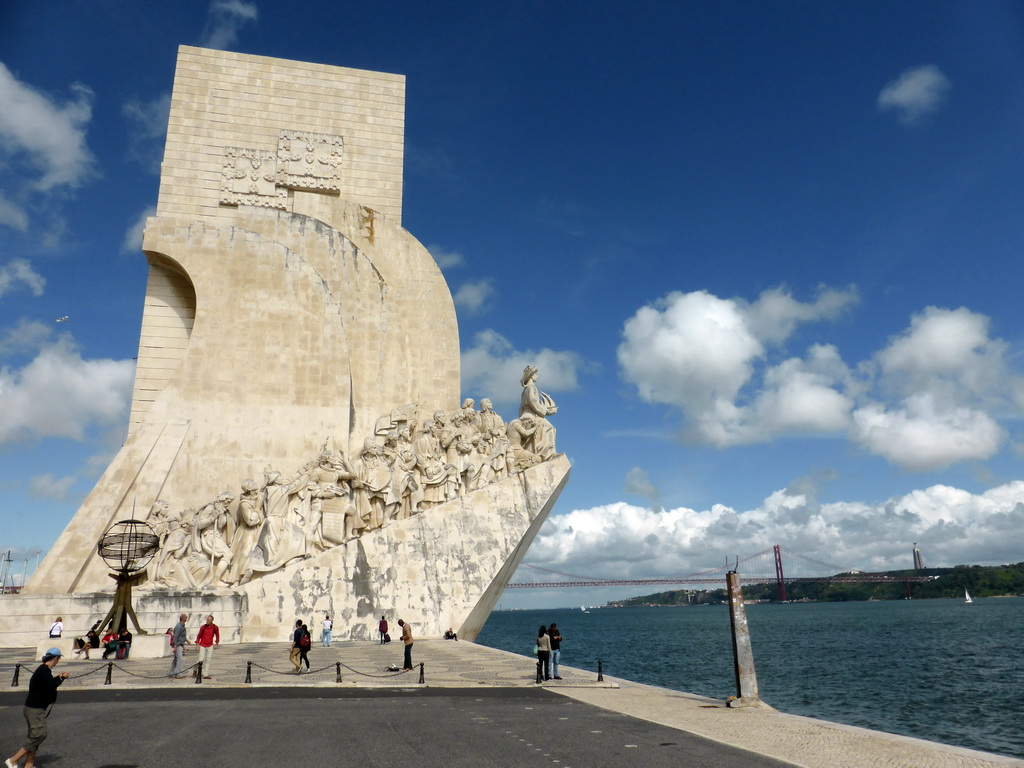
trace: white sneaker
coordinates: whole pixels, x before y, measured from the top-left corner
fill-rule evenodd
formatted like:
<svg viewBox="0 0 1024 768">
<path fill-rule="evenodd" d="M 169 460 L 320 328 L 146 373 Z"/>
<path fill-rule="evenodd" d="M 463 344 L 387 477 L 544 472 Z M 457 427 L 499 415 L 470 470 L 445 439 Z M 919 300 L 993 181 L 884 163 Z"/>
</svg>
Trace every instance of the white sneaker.
<svg viewBox="0 0 1024 768">
<path fill-rule="evenodd" d="M 18 764 L 14 763 L 13 764 L 9 758 L 5 760 L 5 767 L 8 768 L 18 768 Z"/>
</svg>

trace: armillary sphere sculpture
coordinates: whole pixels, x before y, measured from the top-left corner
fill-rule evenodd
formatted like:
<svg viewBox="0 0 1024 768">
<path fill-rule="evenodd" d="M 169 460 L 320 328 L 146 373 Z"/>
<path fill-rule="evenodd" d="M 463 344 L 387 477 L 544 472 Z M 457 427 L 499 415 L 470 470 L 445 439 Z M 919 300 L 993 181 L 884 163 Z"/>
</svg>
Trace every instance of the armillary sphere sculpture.
<svg viewBox="0 0 1024 768">
<path fill-rule="evenodd" d="M 145 568 L 159 549 L 159 538 L 145 522 L 133 519 L 117 522 L 107 530 L 98 543 L 98 553 L 114 572 L 108 575 L 117 582 L 113 606 L 97 628 L 97 633 L 101 634 L 108 625 L 117 632 L 127 628 L 127 622 L 129 617 L 140 635 L 148 634 L 141 628 L 131 604 L 131 587 L 143 577 Z"/>
</svg>

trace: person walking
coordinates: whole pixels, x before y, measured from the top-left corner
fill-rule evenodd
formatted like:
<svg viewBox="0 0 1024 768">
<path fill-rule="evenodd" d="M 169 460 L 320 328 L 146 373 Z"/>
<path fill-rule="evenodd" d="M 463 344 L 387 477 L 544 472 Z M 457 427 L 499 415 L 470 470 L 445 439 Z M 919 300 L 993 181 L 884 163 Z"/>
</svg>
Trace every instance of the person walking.
<svg viewBox="0 0 1024 768">
<path fill-rule="evenodd" d="M 385 644 L 389 641 L 388 632 L 389 627 L 385 616 L 382 616 L 378 626 L 378 628 L 380 639 L 380 644 Z"/>
<path fill-rule="evenodd" d="M 292 644 L 289 658 L 295 669 L 295 673 L 299 675 L 301 668 L 300 656 L 301 652 L 300 642 L 302 638 L 302 628 L 303 624 L 301 620 L 297 620 L 292 635 Z"/>
<path fill-rule="evenodd" d="M 171 639 L 170 644 L 173 649 L 169 677 L 181 677 L 182 665 L 184 646 L 190 642 L 187 638 L 187 633 L 185 623 L 188 618 L 188 613 L 181 613 L 178 620 L 171 633 Z"/>
<path fill-rule="evenodd" d="M 544 681 L 550 680 L 550 659 L 551 647 L 550 638 L 544 625 L 540 625 L 536 641 L 538 664 L 538 677 L 542 677 Z"/>
<path fill-rule="evenodd" d="M 213 652 L 219 645 L 220 635 L 218 626 L 214 623 L 212 615 L 207 615 L 206 623 L 201 626 L 197 635 L 196 643 L 198 647 L 199 655 L 200 669 L 203 674 L 203 679 L 211 679 Z"/>
<path fill-rule="evenodd" d="M 310 669 L 310 665 L 308 657 L 308 652 L 311 646 L 311 635 L 306 624 L 302 624 L 300 629 L 301 633 L 299 641 L 299 664 L 304 663 L 308 673 Z"/>
<path fill-rule="evenodd" d="M 558 680 L 562 679 L 559 674 L 560 650 L 560 644 L 563 639 L 555 623 L 552 623 L 548 630 L 551 647 L 551 659 L 552 675 L 553 679 Z"/>
<path fill-rule="evenodd" d="M 34 768 L 36 755 L 42 742 L 47 738 L 47 718 L 57 697 L 57 689 L 69 676 L 68 672 L 53 676 L 53 669 L 59 662 L 62 655 L 60 650 L 55 647 L 50 649 L 42 656 L 42 662 L 30 679 L 28 694 L 22 711 L 28 727 L 26 741 L 19 751 L 5 761 L 6 768 L 15 768 L 22 759 L 26 759 L 25 768 Z"/>
<path fill-rule="evenodd" d="M 404 661 L 403 670 L 413 670 L 411 653 L 413 645 L 413 634 L 410 625 L 399 618 L 398 625 L 403 628 L 401 638 L 404 645 Z"/>
<path fill-rule="evenodd" d="M 52 625 L 49 631 L 49 638 L 61 638 L 64 627 L 62 617 L 58 616 Z"/>
<path fill-rule="evenodd" d="M 328 614 L 322 622 L 322 647 L 331 647 L 333 624 Z"/>
</svg>

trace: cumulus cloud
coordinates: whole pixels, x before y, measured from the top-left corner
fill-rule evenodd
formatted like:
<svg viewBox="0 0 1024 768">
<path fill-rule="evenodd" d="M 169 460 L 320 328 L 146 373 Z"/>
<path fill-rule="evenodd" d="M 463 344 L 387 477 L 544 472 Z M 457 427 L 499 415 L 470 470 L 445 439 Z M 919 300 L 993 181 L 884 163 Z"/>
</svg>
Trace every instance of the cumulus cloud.
<svg viewBox="0 0 1024 768">
<path fill-rule="evenodd" d="M 143 210 L 126 231 L 122 242 L 121 251 L 124 253 L 136 253 L 141 250 L 146 220 L 150 217 L 155 215 L 156 211 L 156 206 L 149 206 Z"/>
<path fill-rule="evenodd" d="M 62 437 L 80 440 L 84 438 L 88 429 L 94 426 L 106 427 L 124 422 L 129 404 L 134 366 L 131 360 L 83 360 L 68 337 L 61 337 L 56 343 L 43 348 L 35 358 L 22 369 L 14 370 L 5 367 L 0 372 L 0 445 L 27 439 L 47 437 Z"/>
<path fill-rule="evenodd" d="M 445 270 L 450 268 L 462 266 L 465 260 L 462 254 L 458 252 L 436 244 L 427 245 L 428 252 L 432 255 L 440 269 Z"/>
<path fill-rule="evenodd" d="M 21 286 L 27 287 L 34 296 L 42 295 L 45 284 L 45 278 L 38 274 L 27 260 L 20 258 L 11 259 L 7 264 L 0 266 L 0 297 Z"/>
<path fill-rule="evenodd" d="M 200 46 L 215 49 L 222 49 L 234 44 L 237 40 L 239 31 L 246 23 L 258 21 L 258 10 L 255 3 L 248 3 L 241 0 L 212 0 L 209 9 L 207 23 L 201 38 Z"/>
<path fill-rule="evenodd" d="M 964 407 L 938 407 L 930 394 L 923 393 L 905 398 L 903 406 L 890 409 L 874 403 L 858 409 L 853 414 L 852 438 L 871 452 L 910 470 L 940 469 L 964 460 L 982 460 L 990 458 L 1000 449 L 1007 436 L 1005 431 L 994 419 L 984 412 Z"/>
<path fill-rule="evenodd" d="M 686 438 L 722 447 L 768 439 L 786 429 L 828 430 L 844 423 L 852 402 L 834 387 L 849 375 L 834 349 L 823 346 L 812 347 L 806 360 L 789 360 L 768 372 L 766 388 L 758 400 L 745 406 L 738 402 L 742 390 L 753 380 L 755 365 L 765 358 L 768 347 L 784 343 L 799 324 L 835 318 L 858 300 L 855 290 L 823 289 L 813 303 L 800 302 L 781 289 L 766 291 L 752 304 L 740 299 L 721 299 L 705 291 L 674 293 L 637 311 L 626 323 L 617 356 L 625 378 L 635 386 L 643 400 L 681 408 L 688 422 Z"/>
<path fill-rule="evenodd" d="M 913 124 L 937 110 L 942 104 L 951 86 L 950 82 L 936 65 L 925 65 L 919 67 L 907 69 L 897 78 L 887 83 L 878 96 L 878 107 L 884 111 L 894 111 L 901 122 L 905 124 Z"/>
<path fill-rule="evenodd" d="M 0 101 L 4 106 L 0 113 L 0 150 L 9 157 L 26 161 L 35 171 L 36 178 L 30 179 L 29 184 L 37 190 L 46 191 L 59 186 L 75 187 L 85 179 L 92 170 L 93 158 L 86 144 L 86 128 L 92 116 L 93 91 L 81 84 L 71 85 L 72 99 L 62 103 L 18 80 L 4 64 L 0 63 Z"/>
<path fill-rule="evenodd" d="M 463 392 L 491 398 L 496 405 L 518 403 L 522 390 L 519 382 L 526 364 L 537 366 L 539 370 L 539 386 L 547 392 L 573 391 L 578 388 L 578 374 L 589 365 L 582 357 L 572 351 L 557 351 L 546 348 L 538 350 L 517 350 L 505 337 L 493 330 L 485 330 L 475 335 L 472 347 L 463 350 L 461 357 L 461 387 Z"/>
<path fill-rule="evenodd" d="M 805 304 L 778 290 L 767 292 L 750 304 L 738 299 L 722 299 L 705 292 L 675 293 L 638 311 L 626 322 L 618 352 L 623 374 L 644 401 L 677 407 L 683 416 L 682 439 L 722 447 L 767 441 L 779 436 L 820 434 L 847 438 L 861 448 L 909 470 L 935 470 L 962 461 L 983 461 L 998 453 L 1009 437 L 998 419 L 1024 415 L 1024 379 L 1010 369 L 1010 345 L 990 335 L 990 319 L 965 308 L 951 309 L 929 307 L 912 317 L 908 328 L 893 336 L 879 353 L 851 368 L 834 345 L 813 343 L 804 354 L 772 365 L 767 362 L 769 348 L 781 349 L 799 324 L 835 318 L 856 301 L 856 292 L 823 290 L 816 300 Z"/>
<path fill-rule="evenodd" d="M 480 313 L 484 309 L 487 302 L 495 292 L 491 280 L 483 279 L 475 281 L 470 281 L 462 284 L 453 297 L 454 302 L 456 306 L 465 310 L 472 314 Z"/>
<path fill-rule="evenodd" d="M 527 555 L 528 563 L 564 573 L 612 579 L 668 578 L 695 574 L 737 557 L 745 558 L 780 544 L 790 576 L 815 575 L 854 569 L 870 571 L 911 568 L 911 546 L 916 541 L 930 566 L 950 566 L 962 563 L 1001 563 L 1019 560 L 1019 532 L 1024 524 L 1024 482 L 1016 481 L 976 494 L 941 484 L 875 503 L 853 502 L 819 503 L 809 478 L 787 489 L 774 492 L 756 508 L 740 512 L 722 504 L 700 511 L 686 508 L 648 509 L 620 502 L 549 517 Z M 740 572 L 767 576 L 773 566 L 765 556 L 740 567 Z M 550 580 L 525 567 L 514 577 L 514 581 Z M 816 566 L 805 558 L 834 566 Z"/>
<path fill-rule="evenodd" d="M 165 93 L 149 101 L 132 100 L 122 105 L 122 113 L 130 126 L 129 141 L 129 150 L 131 157 L 141 163 L 146 169 L 155 174 L 159 173 L 163 146 L 166 136 L 169 118 L 171 93 Z"/>
</svg>

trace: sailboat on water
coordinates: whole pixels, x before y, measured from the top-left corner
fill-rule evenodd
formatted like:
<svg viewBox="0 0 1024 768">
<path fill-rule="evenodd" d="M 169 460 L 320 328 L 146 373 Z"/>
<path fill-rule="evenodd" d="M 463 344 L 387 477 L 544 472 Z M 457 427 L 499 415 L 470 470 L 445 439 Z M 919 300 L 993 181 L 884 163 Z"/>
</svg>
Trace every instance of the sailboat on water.
<svg viewBox="0 0 1024 768">
<path fill-rule="evenodd" d="M 965 604 L 972 604 L 973 600 L 967 589 L 965 587 L 965 596 L 964 600 Z"/>
</svg>

